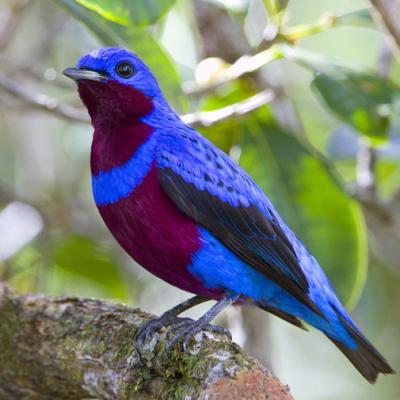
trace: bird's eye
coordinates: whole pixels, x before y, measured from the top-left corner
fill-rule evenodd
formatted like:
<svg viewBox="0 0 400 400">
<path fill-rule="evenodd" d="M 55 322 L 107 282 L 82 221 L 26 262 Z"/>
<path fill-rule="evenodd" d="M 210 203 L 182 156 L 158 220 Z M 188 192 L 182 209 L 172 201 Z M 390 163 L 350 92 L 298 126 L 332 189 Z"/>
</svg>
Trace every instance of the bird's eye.
<svg viewBox="0 0 400 400">
<path fill-rule="evenodd" d="M 135 74 L 135 70 L 133 66 L 130 63 L 126 62 L 122 62 L 118 64 L 117 63 L 115 70 L 117 74 L 121 77 L 126 79 L 130 78 Z"/>
</svg>

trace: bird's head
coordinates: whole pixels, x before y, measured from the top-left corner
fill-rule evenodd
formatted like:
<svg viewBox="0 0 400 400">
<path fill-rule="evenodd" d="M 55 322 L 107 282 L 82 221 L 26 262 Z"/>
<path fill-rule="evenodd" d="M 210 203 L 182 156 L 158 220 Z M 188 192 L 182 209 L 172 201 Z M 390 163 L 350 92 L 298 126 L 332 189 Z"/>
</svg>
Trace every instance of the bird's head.
<svg viewBox="0 0 400 400">
<path fill-rule="evenodd" d="M 86 106 L 94 124 L 113 124 L 128 123 L 146 115 L 154 108 L 154 103 L 163 99 L 162 95 L 156 80 L 146 65 L 136 56 L 127 50 L 116 48 L 103 48 L 91 52 L 85 55 L 80 59 L 75 67 L 68 68 L 63 71 L 65 75 L 77 82 L 80 96 Z"/>
</svg>

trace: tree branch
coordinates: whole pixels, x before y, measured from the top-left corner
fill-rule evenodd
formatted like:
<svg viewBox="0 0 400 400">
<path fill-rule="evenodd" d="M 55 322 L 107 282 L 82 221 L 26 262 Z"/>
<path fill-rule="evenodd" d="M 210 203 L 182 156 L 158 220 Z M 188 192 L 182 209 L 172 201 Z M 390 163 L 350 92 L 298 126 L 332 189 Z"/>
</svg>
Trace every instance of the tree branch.
<svg viewBox="0 0 400 400">
<path fill-rule="evenodd" d="M 377 12 L 380 20 L 386 29 L 390 34 L 393 38 L 396 44 L 398 49 L 400 48 L 400 4 L 398 1 L 390 0 L 371 0 L 371 2 Z"/>
<path fill-rule="evenodd" d="M 201 111 L 184 115 L 180 118 L 186 123 L 194 127 L 208 127 L 218 122 L 233 118 L 240 117 L 253 111 L 271 102 L 275 99 L 275 93 L 271 90 L 267 89 L 247 99 L 213 111 Z"/>
<path fill-rule="evenodd" d="M 87 123 L 89 119 L 86 113 L 74 107 L 59 102 L 55 99 L 43 94 L 35 94 L 30 92 L 16 82 L 0 75 L 0 88 L 6 92 L 18 98 L 30 106 L 30 108 L 55 114 L 63 119 L 71 121 Z"/>
<path fill-rule="evenodd" d="M 119 305 L 113 305 L 98 301 L 73 298 L 54 298 L 30 295 L 17 295 L 4 286 L 0 284 L 0 398 L 27 400 L 39 399 L 86 399 L 93 398 L 110 400 L 141 399 L 238 399 L 249 398 L 253 399 L 288 400 L 293 399 L 287 387 L 283 385 L 255 360 L 248 356 L 236 345 L 227 341 L 223 336 L 206 333 L 200 349 L 200 335 L 197 335 L 190 353 L 182 353 L 177 347 L 169 352 L 165 348 L 167 339 L 170 334 L 168 330 L 158 334 L 146 345 L 140 359 L 134 345 L 134 336 L 138 327 L 151 317 L 146 313 Z"/>
<path fill-rule="evenodd" d="M 357 179 L 356 177 L 358 195 L 357 197 L 366 201 L 374 201 L 376 198 L 376 180 L 375 175 L 376 153 L 375 149 L 370 145 L 369 141 L 364 138 L 359 138 L 358 146 L 357 161 Z"/>
<path fill-rule="evenodd" d="M 282 53 L 278 47 L 272 47 L 262 51 L 253 55 L 243 55 L 221 73 L 218 78 L 206 84 L 198 86 L 198 85 L 188 83 L 184 84 L 184 90 L 187 95 L 200 95 L 214 90 L 224 84 L 237 79 L 246 74 L 254 72 L 269 63 L 282 57 Z"/>
<path fill-rule="evenodd" d="M 91 121 L 86 113 L 79 109 L 59 102 L 55 99 L 43 94 L 34 94 L 28 91 L 16 82 L 5 77 L 0 76 L 0 88 L 16 97 L 34 109 L 51 113 L 69 121 L 88 123 Z M 271 90 L 265 90 L 253 96 L 240 102 L 235 103 L 217 110 L 191 113 L 184 115 L 181 117 L 184 122 L 195 127 L 207 127 L 221 121 L 242 116 L 255 110 L 275 99 L 275 93 Z"/>
<path fill-rule="evenodd" d="M 32 63 L 25 61 L 27 60 L 22 61 L 16 58 L 13 58 L 7 55 L 0 53 L 0 63 L 9 71 L 13 74 L 20 75 L 26 75 L 33 78 L 36 81 L 42 83 L 48 83 L 55 86 L 65 89 L 74 90 L 75 85 L 72 81 L 68 81 L 61 75 L 57 73 L 54 69 L 50 68 L 43 70 L 39 67 Z"/>
</svg>

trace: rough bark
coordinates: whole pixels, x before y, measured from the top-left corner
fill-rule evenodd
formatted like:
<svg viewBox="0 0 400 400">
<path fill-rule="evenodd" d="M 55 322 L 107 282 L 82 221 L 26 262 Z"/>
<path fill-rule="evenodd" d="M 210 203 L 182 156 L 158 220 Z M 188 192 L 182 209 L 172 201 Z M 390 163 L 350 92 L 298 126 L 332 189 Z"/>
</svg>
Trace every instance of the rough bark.
<svg viewBox="0 0 400 400">
<path fill-rule="evenodd" d="M 4 285 L 0 285 L 0 399 L 18 400 L 49 399 L 147 399 L 204 399 L 251 399 L 288 400 L 292 399 L 287 387 L 283 385 L 258 362 L 247 355 L 236 345 L 222 336 L 209 333 L 197 335 L 189 353 L 183 353 L 178 346 L 170 351 L 166 351 L 166 343 L 170 334 L 167 329 L 153 337 L 139 357 L 135 347 L 134 337 L 137 328 L 152 316 L 139 310 L 94 300 L 73 298 L 54 298 L 36 295 L 17 295 Z"/>
</svg>

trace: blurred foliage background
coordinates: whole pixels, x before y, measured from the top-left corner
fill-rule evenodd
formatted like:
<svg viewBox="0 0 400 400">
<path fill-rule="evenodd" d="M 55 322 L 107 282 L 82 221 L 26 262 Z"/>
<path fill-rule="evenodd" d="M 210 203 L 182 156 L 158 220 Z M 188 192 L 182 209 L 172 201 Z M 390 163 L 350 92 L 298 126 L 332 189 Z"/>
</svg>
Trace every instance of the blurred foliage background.
<svg viewBox="0 0 400 400">
<path fill-rule="evenodd" d="M 159 1 L 137 0 L 0 0 L 0 278 L 18 290 L 50 294 L 89 296 L 127 303 L 158 314 L 190 295 L 159 281 L 135 264 L 117 245 L 101 221 L 93 203 L 88 163 L 92 128 L 71 83 L 60 74 L 65 67 L 74 65 L 80 56 L 98 46 L 123 46 L 135 52 L 150 66 L 175 110 L 241 164 L 261 185 L 291 227 L 316 256 L 361 327 L 396 369 L 400 371 L 400 154 L 399 85 L 400 5 L 397 1 L 337 0 L 165 0 Z M 243 308 L 229 310 L 220 321 L 233 331 L 234 339 L 270 367 L 291 388 L 296 400 L 331 399 L 400 399 L 400 381 L 398 376 L 383 377 L 371 388 L 344 358 L 319 332 L 305 333 L 260 311 Z M 205 311 L 201 307 L 190 314 L 195 317 Z"/>
</svg>

